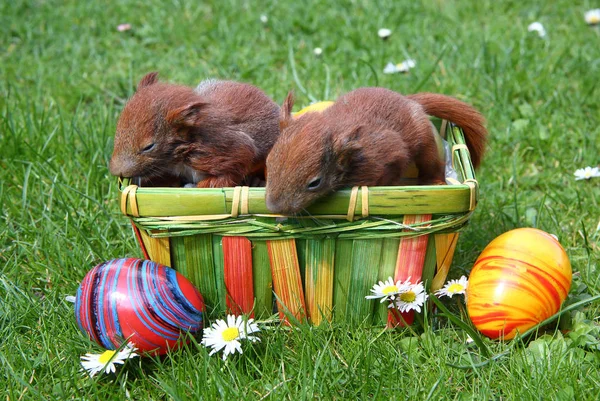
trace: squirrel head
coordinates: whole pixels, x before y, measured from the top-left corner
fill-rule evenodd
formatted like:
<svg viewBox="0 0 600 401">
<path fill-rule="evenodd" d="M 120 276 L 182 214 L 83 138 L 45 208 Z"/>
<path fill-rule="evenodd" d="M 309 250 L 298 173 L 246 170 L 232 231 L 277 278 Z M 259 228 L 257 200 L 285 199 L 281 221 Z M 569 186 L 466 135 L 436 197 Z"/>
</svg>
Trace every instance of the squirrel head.
<svg viewBox="0 0 600 401">
<path fill-rule="evenodd" d="M 194 128 L 201 125 L 206 104 L 198 94 L 188 87 L 158 82 L 158 73 L 152 71 L 141 79 L 134 94 L 124 108 L 118 120 L 114 143 L 114 149 L 109 168 L 112 175 L 124 177 L 159 177 L 169 172 L 174 164 L 183 159 L 185 146 Z"/>
<path fill-rule="evenodd" d="M 348 131 L 347 127 L 332 125 L 326 111 L 322 112 L 308 112 L 297 118 L 292 117 L 293 96 L 291 92 L 282 105 L 280 119 L 281 133 L 266 160 L 267 179 L 266 190 L 266 206 L 272 213 L 293 214 L 300 212 L 318 199 L 345 185 L 355 159 L 360 150 L 357 141 L 361 126 L 353 128 Z"/>
</svg>

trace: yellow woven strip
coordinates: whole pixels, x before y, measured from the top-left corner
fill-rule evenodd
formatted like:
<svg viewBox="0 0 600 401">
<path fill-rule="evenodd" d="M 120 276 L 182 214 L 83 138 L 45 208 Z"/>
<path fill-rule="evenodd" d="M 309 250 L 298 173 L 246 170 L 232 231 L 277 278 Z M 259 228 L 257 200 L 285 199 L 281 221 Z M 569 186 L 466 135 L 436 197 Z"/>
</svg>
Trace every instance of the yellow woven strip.
<svg viewBox="0 0 600 401">
<path fill-rule="evenodd" d="M 135 217 L 140 217 L 136 194 L 137 189 L 137 185 L 136 187 L 132 189 L 129 193 L 129 201 L 132 211 L 132 215 Z"/>
<path fill-rule="evenodd" d="M 122 194 L 121 203 L 121 209 L 123 213 L 127 215 L 127 200 L 129 200 L 129 204 L 131 208 L 132 216 L 139 217 L 139 211 L 137 203 L 136 193 L 138 186 L 136 185 L 131 185 L 126 187 Z"/>
<path fill-rule="evenodd" d="M 241 215 L 245 215 L 249 213 L 249 187 L 244 185 L 241 189 Z"/>
<path fill-rule="evenodd" d="M 452 146 L 452 153 L 451 151 L 452 157 L 452 165 L 455 166 L 456 166 L 455 161 L 455 151 L 462 149 L 469 151 L 467 145 L 463 144 L 457 144 Z"/>
<path fill-rule="evenodd" d="M 286 313 L 290 313 L 298 320 L 303 321 L 306 315 L 306 309 L 305 300 L 296 248 L 296 243 L 294 239 L 267 241 L 272 272 L 274 291 L 277 297 L 277 302 L 280 318 L 286 320 Z"/>
<path fill-rule="evenodd" d="M 448 121 L 444 119 L 441 122 L 440 130 L 439 133 L 441 137 L 445 139 L 447 137 L 446 132 Z"/>
<path fill-rule="evenodd" d="M 362 186 L 361 188 L 362 202 L 362 217 L 364 218 L 369 216 L 369 210 L 368 191 L 368 187 L 366 186 Z"/>
<path fill-rule="evenodd" d="M 237 185 L 234 189 L 232 202 L 231 211 L 231 217 L 236 218 L 239 214 L 239 209 L 238 211 L 240 201 L 241 193 L 241 187 Z"/>
<path fill-rule="evenodd" d="M 127 212 L 127 200 L 130 192 L 133 191 L 137 190 L 137 185 L 128 185 L 123 191 L 121 195 L 120 203 L 120 207 L 123 214 L 128 215 Z"/>
<path fill-rule="evenodd" d="M 475 209 L 477 202 L 477 192 L 478 184 L 477 180 L 473 179 L 468 179 L 463 183 L 470 187 L 470 203 L 469 210 L 472 211 Z"/>
<path fill-rule="evenodd" d="M 121 212 L 125 215 L 127 215 L 126 207 L 127 201 L 127 188 L 125 188 L 121 194 L 120 201 L 120 206 Z"/>
<path fill-rule="evenodd" d="M 346 219 L 351 222 L 354 220 L 355 210 L 356 205 L 357 201 L 358 191 L 358 186 L 354 186 L 351 191 L 348 210 L 347 214 Z"/>
<path fill-rule="evenodd" d="M 335 240 L 331 238 L 326 239 L 307 240 L 305 247 L 305 299 L 310 321 L 315 325 L 319 325 L 323 320 L 330 321 L 331 319 L 333 292 L 333 273 L 335 246 Z"/>
</svg>

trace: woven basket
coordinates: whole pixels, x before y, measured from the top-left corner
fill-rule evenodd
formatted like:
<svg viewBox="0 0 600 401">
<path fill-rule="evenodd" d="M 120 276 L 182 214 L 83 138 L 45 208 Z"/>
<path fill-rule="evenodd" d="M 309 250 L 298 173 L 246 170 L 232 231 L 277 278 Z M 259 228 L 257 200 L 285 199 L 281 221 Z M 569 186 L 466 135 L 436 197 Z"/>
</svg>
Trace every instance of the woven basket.
<svg viewBox="0 0 600 401">
<path fill-rule="evenodd" d="M 457 231 L 467 223 L 477 203 L 478 187 L 462 130 L 440 121 L 434 122 L 451 147 L 452 163 L 459 177 L 448 185 L 431 186 L 357 187 L 337 192 L 310 207 L 311 216 L 304 218 L 287 218 L 269 213 L 265 203 L 265 189 L 242 187 L 211 189 L 138 187 L 126 179 L 120 180 L 120 208 L 132 221 L 137 238 L 146 258 L 173 267 L 192 281 L 203 295 L 210 315 L 218 316 L 226 313 L 247 313 L 259 318 L 270 317 L 276 310 L 285 321 L 310 321 L 313 325 L 339 318 L 355 323 L 384 324 L 411 323 L 412 315 L 390 316 L 385 305 L 365 298 L 374 284 L 391 276 L 398 280 L 424 281 L 430 290 L 440 289 L 446 278 L 458 238 Z"/>
</svg>

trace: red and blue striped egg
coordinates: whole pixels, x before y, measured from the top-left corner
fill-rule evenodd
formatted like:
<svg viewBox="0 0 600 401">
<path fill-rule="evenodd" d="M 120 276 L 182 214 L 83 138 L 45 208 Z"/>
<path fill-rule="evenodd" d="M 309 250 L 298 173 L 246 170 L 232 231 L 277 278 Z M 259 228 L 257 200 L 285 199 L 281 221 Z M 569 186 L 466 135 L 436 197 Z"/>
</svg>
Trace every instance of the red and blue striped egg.
<svg viewBox="0 0 600 401">
<path fill-rule="evenodd" d="M 121 346 L 125 340 L 131 343 L 142 353 L 163 354 L 179 346 L 181 337 L 188 332 L 193 334 L 202 330 L 204 305 L 202 296 L 189 280 L 171 268 L 151 261 L 132 258 L 113 259 L 98 265 L 87 273 L 77 291 L 75 306 L 75 313 L 78 326 L 89 338 L 105 348 L 113 350 Z"/>
</svg>

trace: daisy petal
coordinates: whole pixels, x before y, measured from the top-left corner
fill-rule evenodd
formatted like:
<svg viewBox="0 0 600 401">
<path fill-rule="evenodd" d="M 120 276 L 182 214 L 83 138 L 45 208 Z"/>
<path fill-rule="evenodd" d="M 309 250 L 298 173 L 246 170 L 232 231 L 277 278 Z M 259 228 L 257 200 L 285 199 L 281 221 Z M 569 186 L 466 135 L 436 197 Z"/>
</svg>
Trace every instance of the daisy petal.
<svg viewBox="0 0 600 401">
<path fill-rule="evenodd" d="M 253 319 L 244 320 L 243 316 L 228 315 L 225 320 L 218 320 L 213 324 L 211 329 L 205 329 L 201 343 L 205 346 L 211 348 L 209 355 L 213 355 L 223 349 L 222 359 L 225 360 L 228 356 L 237 352 L 242 354 L 241 340 L 247 340 L 254 342 L 259 341 L 258 337 L 249 335 L 261 331 Z"/>
</svg>

